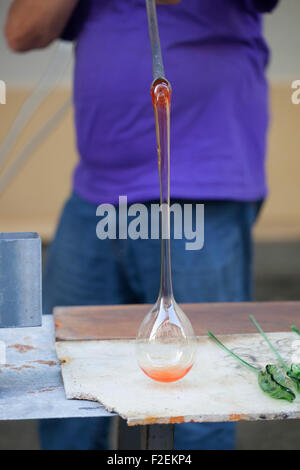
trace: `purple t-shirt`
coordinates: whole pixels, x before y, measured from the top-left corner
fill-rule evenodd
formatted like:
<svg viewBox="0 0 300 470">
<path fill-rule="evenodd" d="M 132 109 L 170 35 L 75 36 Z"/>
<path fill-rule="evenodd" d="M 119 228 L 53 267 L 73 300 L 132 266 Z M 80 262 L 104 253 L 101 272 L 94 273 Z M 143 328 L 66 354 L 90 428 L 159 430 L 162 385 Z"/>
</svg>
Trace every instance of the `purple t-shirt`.
<svg viewBox="0 0 300 470">
<path fill-rule="evenodd" d="M 262 35 L 262 12 L 271 11 L 278 0 L 182 0 L 178 5 L 158 6 L 158 17 L 166 75 L 173 87 L 171 122 L 171 197 L 183 199 L 213 199 L 251 201 L 263 198 L 266 194 L 265 169 L 266 139 L 268 124 L 268 92 L 265 73 L 269 52 Z M 145 0 L 80 0 L 64 33 L 63 38 L 77 40 L 74 79 L 74 96 L 77 143 L 80 159 L 74 174 L 74 190 L 86 200 L 96 203 L 117 203 L 119 195 L 127 195 L 129 203 L 159 199 L 159 186 L 154 118 L 149 88 L 152 80 L 151 60 L 145 4 Z"/>
</svg>

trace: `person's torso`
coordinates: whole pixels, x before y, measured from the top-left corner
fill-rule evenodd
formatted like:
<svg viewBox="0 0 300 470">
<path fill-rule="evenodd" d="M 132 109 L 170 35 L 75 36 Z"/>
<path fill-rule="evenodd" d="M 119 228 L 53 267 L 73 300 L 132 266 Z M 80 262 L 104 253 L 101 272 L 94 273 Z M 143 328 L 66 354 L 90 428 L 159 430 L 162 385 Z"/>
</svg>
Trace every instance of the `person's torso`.
<svg viewBox="0 0 300 470">
<path fill-rule="evenodd" d="M 231 118 L 239 120 L 242 126 L 253 119 L 255 112 L 266 112 L 266 87 L 264 72 L 268 57 L 268 51 L 262 36 L 260 15 L 246 8 L 244 0 L 183 0 L 177 5 L 158 6 L 158 18 L 166 76 L 171 83 L 173 88 L 171 121 L 172 155 L 180 173 L 185 154 L 193 152 L 191 165 L 195 163 L 195 155 L 203 154 L 206 159 L 238 150 L 240 144 L 232 134 Z M 145 0 L 89 0 L 86 19 L 77 41 L 74 94 L 78 144 L 79 151 L 84 165 L 102 172 L 105 177 L 109 174 L 113 183 L 120 184 L 127 175 L 138 180 L 143 172 L 156 172 L 154 121 L 150 95 L 150 86 L 152 79 L 150 46 L 145 4 Z M 263 115 L 263 121 L 257 120 L 257 127 L 267 121 Z"/>
</svg>

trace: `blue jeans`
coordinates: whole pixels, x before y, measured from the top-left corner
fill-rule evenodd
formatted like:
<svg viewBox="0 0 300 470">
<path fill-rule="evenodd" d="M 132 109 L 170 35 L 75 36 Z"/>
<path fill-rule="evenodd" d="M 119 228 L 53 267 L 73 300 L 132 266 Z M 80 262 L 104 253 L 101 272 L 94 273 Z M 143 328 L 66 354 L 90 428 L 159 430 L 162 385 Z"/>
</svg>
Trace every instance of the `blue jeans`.
<svg viewBox="0 0 300 470">
<path fill-rule="evenodd" d="M 158 295 L 160 278 L 160 240 L 99 240 L 96 236 L 96 205 L 86 202 L 74 193 L 65 205 L 54 240 L 49 248 L 44 275 L 43 289 L 44 313 L 49 315 L 55 306 L 124 304 L 129 303 L 154 303 Z M 185 251 L 186 240 L 171 240 L 172 269 L 175 298 L 177 302 L 210 302 L 249 301 L 252 295 L 252 253 L 251 230 L 259 209 L 260 203 L 248 203 L 225 201 L 205 201 L 205 238 L 204 249 L 197 251 Z M 108 444 L 107 440 L 110 418 L 44 420 L 40 422 L 41 445 L 45 449 L 106 449 Z M 175 426 L 175 449 L 233 449 L 235 444 L 235 425 L 231 423 L 215 423 L 209 424 L 185 423 Z M 182 204 L 188 201 L 171 201 Z"/>
</svg>

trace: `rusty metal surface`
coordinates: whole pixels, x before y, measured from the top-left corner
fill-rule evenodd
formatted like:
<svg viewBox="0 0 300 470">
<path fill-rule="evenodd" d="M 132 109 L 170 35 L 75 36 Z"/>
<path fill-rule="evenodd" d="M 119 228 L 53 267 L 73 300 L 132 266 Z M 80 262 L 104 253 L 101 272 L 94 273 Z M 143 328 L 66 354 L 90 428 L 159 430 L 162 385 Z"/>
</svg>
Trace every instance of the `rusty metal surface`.
<svg viewBox="0 0 300 470">
<path fill-rule="evenodd" d="M 61 376 L 60 366 L 55 352 L 54 331 L 54 324 L 52 316 L 43 316 L 42 327 L 11 329 L 0 329 L 0 339 L 6 343 L 6 364 L 0 366 L 0 420 L 39 419 L 53 418 L 109 416 L 110 414 L 99 404 L 92 402 L 84 402 L 76 400 L 67 400 L 65 394 Z"/>
<path fill-rule="evenodd" d="M 300 302 L 244 302 L 240 303 L 186 303 L 180 305 L 190 320 L 197 336 L 203 336 L 208 329 L 217 334 L 234 334 L 257 333 L 256 328 L 249 318 L 250 313 L 254 315 L 266 332 L 274 332 L 289 331 L 291 324 L 300 324 Z M 68 307 L 58 307 L 54 309 L 54 314 L 56 326 L 56 341 L 130 339 L 135 338 L 138 329 L 143 319 L 153 305 L 137 304 L 135 305 L 74 306 Z"/>
</svg>

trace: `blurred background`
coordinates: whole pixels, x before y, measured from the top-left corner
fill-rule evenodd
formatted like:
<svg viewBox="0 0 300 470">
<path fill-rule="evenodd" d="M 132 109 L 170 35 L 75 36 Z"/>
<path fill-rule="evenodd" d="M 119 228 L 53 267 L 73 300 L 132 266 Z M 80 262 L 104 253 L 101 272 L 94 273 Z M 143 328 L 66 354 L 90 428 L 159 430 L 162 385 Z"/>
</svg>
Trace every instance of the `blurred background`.
<svg viewBox="0 0 300 470">
<path fill-rule="evenodd" d="M 255 279 L 257 300 L 300 300 L 300 162 L 299 153 L 300 105 L 292 104 L 291 97 L 293 91 L 291 85 L 294 80 L 300 80 L 300 35 L 299 31 L 300 11 L 300 0 L 281 0 L 280 5 L 271 16 L 266 15 L 264 29 L 272 54 L 268 74 L 270 82 L 270 95 L 272 119 L 269 137 L 268 162 L 268 176 L 270 193 L 255 230 Z M 0 232 L 37 231 L 42 236 L 45 252 L 52 237 L 63 202 L 69 193 L 72 170 L 77 159 L 71 107 L 63 120 L 32 156 L 4 192 L 0 194 Z M 13 54 L 7 48 L 3 34 L 3 27 L 10 0 L 1 0 L 0 9 L 0 77 L 7 85 L 7 105 L 0 105 L 0 144 L 4 138 L 26 98 L 37 84 L 39 79 L 46 71 L 54 53 L 55 45 L 46 50 L 20 55 Z M 238 427 L 238 449 L 300 449 L 300 422 L 241 423 Z M 53 82 L 56 76 L 60 76 L 59 84 L 38 110 L 22 135 L 10 157 L 8 164 L 40 126 L 71 94 L 72 60 L 72 45 L 65 44 L 60 52 L 60 59 L 49 72 Z M 36 422 L 0 422 L 0 449 L 38 449 Z M 135 431 L 131 429 L 128 444 L 134 447 Z"/>
</svg>

